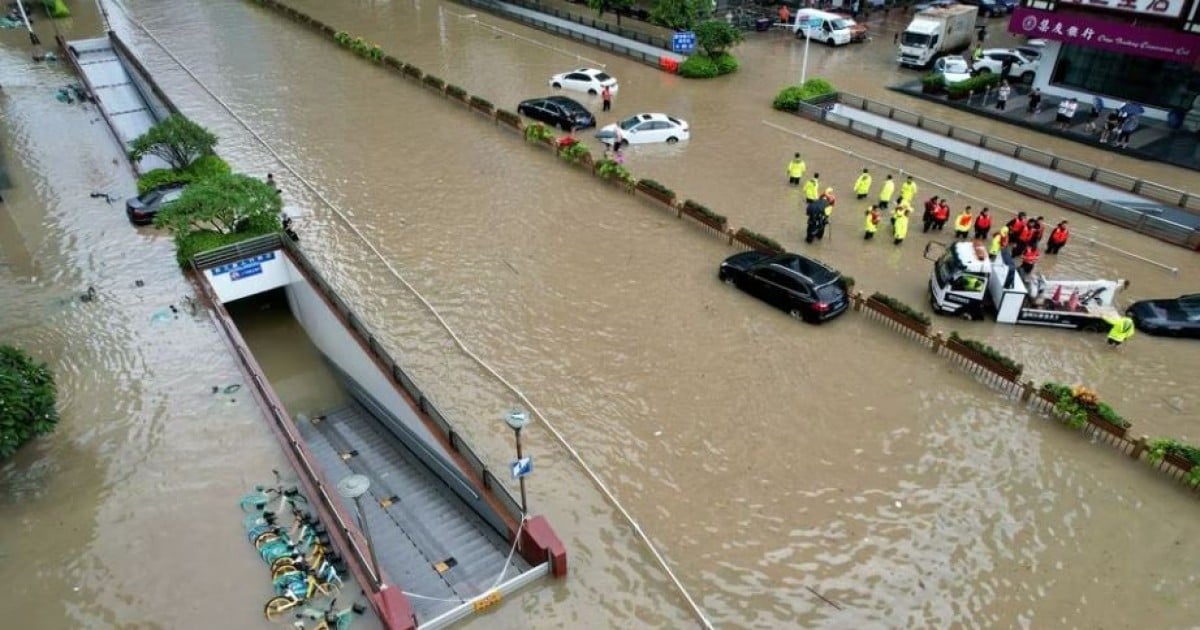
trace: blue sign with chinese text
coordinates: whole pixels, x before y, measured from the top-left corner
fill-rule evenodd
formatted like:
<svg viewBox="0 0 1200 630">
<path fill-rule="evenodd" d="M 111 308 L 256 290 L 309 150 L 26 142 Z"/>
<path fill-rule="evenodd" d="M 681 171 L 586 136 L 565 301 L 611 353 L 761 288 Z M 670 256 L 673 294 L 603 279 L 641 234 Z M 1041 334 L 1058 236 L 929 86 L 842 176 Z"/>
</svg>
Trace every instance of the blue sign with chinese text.
<svg viewBox="0 0 1200 630">
<path fill-rule="evenodd" d="M 275 259 L 275 253 L 273 251 L 247 258 L 223 265 L 215 267 L 211 270 L 213 276 L 223 275 L 230 272 L 232 281 L 242 278 L 262 273 L 261 264 Z"/>
<path fill-rule="evenodd" d="M 672 38 L 672 51 L 678 53 L 689 53 L 695 50 L 696 44 L 696 37 L 694 32 L 690 31 L 675 32 Z"/>
<path fill-rule="evenodd" d="M 510 462 L 510 468 L 512 473 L 513 479 L 519 479 L 527 476 L 531 474 L 533 469 L 532 458 L 530 457 L 521 457 Z"/>
</svg>

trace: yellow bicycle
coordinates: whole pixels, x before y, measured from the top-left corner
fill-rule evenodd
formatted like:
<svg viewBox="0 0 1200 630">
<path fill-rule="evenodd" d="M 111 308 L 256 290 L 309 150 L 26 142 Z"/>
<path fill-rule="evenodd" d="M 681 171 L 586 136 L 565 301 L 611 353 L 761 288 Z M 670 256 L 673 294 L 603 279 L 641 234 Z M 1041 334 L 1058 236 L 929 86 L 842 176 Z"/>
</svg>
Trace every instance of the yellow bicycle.
<svg viewBox="0 0 1200 630">
<path fill-rule="evenodd" d="M 297 606 L 318 596 L 327 596 L 336 595 L 338 591 L 338 585 L 333 582 L 321 582 L 312 575 L 308 574 L 302 583 L 298 580 L 287 588 L 284 595 L 272 597 L 264 606 L 264 615 L 268 620 L 275 621 L 281 619 L 286 612 Z"/>
</svg>

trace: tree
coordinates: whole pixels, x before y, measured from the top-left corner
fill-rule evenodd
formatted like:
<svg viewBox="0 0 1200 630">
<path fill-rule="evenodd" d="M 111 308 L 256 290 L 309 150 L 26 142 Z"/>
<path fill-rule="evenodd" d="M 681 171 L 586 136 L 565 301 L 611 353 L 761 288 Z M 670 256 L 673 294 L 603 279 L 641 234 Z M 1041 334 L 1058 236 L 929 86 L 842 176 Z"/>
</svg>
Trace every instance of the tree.
<svg viewBox="0 0 1200 630">
<path fill-rule="evenodd" d="M 713 4 L 711 0 L 657 0 L 650 12 L 651 20 L 659 25 L 676 30 L 689 30 L 702 19 L 710 14 Z"/>
<path fill-rule="evenodd" d="M 597 11 L 598 17 L 602 18 L 605 12 L 613 12 L 617 17 L 617 24 L 620 25 L 621 21 L 621 11 L 631 8 L 634 4 L 634 0 L 587 0 L 587 6 Z"/>
<path fill-rule="evenodd" d="M 57 392 L 52 373 L 46 364 L 37 362 L 20 350 L 9 345 L 0 345 L 0 460 L 6 459 L 15 453 L 18 448 L 36 436 L 52 432 L 59 418 L 55 405 Z"/>
<path fill-rule="evenodd" d="M 696 25 L 695 31 L 697 46 L 702 49 L 707 57 L 714 58 L 744 40 L 742 32 L 723 20 L 708 20 Z"/>
<path fill-rule="evenodd" d="M 275 188 L 260 180 L 240 174 L 216 174 L 195 182 L 186 187 L 178 199 L 165 205 L 155 218 L 155 224 L 182 235 L 204 231 L 226 234 L 243 231 L 244 226 L 278 226 L 283 204 Z"/>
<path fill-rule="evenodd" d="M 154 155 L 161 158 L 175 170 L 182 170 L 199 157 L 211 154 L 217 143 L 217 137 L 202 126 L 178 114 L 174 114 L 155 124 L 131 143 L 130 159 L 136 162 L 146 155 Z"/>
</svg>

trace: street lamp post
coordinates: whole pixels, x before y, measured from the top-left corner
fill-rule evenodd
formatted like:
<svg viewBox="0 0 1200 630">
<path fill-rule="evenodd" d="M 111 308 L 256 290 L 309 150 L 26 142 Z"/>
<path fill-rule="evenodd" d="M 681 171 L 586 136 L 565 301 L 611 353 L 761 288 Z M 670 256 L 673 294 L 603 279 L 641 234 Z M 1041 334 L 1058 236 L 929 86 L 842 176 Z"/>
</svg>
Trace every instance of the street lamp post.
<svg viewBox="0 0 1200 630">
<path fill-rule="evenodd" d="M 360 502 L 361 497 L 367 493 L 370 487 L 370 479 L 364 475 L 352 474 L 340 480 L 337 485 L 337 490 L 340 496 L 353 500 L 355 514 L 359 527 L 362 531 L 368 547 L 368 552 L 372 563 L 374 586 L 376 591 L 385 589 L 372 540 L 362 513 Z"/>
<path fill-rule="evenodd" d="M 513 409 L 508 411 L 505 417 L 505 422 L 515 431 L 515 436 L 517 459 L 519 462 L 523 457 L 521 439 L 521 430 L 529 423 L 530 419 L 527 412 L 520 409 Z M 519 479 L 522 515 L 527 514 L 526 483 L 523 475 Z"/>
<path fill-rule="evenodd" d="M 809 52 L 809 45 L 811 38 L 807 24 L 804 27 L 805 40 L 802 64 L 800 83 L 802 86 L 806 81 L 807 67 Z"/>
</svg>

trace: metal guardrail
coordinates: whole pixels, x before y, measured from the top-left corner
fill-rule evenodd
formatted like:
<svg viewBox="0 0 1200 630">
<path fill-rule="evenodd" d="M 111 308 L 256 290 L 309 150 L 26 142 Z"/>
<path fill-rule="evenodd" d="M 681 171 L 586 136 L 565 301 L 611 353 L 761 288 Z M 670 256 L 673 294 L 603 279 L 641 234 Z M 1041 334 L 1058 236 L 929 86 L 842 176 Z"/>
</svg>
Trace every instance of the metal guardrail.
<svg viewBox="0 0 1200 630">
<path fill-rule="evenodd" d="M 284 241 L 290 241 L 290 239 L 282 238 L 282 234 L 275 233 L 252 238 L 214 249 L 198 253 L 193 257 L 192 262 L 194 267 L 201 270 L 232 262 L 281 248 Z"/>
<path fill-rule="evenodd" d="M 1163 219 L 1150 212 L 1144 212 L 1061 189 L 1049 183 L 1001 168 L 970 155 L 965 155 L 921 142 L 904 135 L 834 113 L 819 103 L 801 103 L 797 113 L 802 116 L 923 158 L 954 169 L 1094 217 L 1189 249 L 1200 250 L 1200 229 Z M 1097 169 L 1093 181 L 1104 184 L 1120 180 L 1124 175 Z M 1044 152 L 1007 142 L 1021 156 L 1049 156 Z M 1005 142 L 987 138 L 981 146 L 991 149 Z M 911 113 L 918 118 L 927 130 L 939 123 Z M 940 122 L 946 127 L 948 133 L 977 133 L 953 127 Z M 894 115 L 892 119 L 916 125 Z M 964 137 L 954 135 L 957 140 L 969 141 Z M 1142 182 L 1142 191 L 1151 184 Z M 1060 159 L 1056 164 L 1065 164 Z"/>
<path fill-rule="evenodd" d="M 611 34 L 666 50 L 671 50 L 670 41 L 664 37 L 657 37 L 653 35 L 625 28 L 582 16 L 568 11 L 564 11 L 544 5 L 536 1 L 524 0 L 503 0 L 504 2 L 549 15 L 561 19 L 607 32 Z"/>
<path fill-rule="evenodd" d="M 886 104 L 848 93 L 839 93 L 839 102 L 858 109 L 951 138 L 979 146 L 1009 157 L 1123 190 L 1200 214 L 1200 194 L 1181 190 L 1121 173 L 1100 168 L 1091 164 L 1057 156 L 1051 153 L 954 125 Z"/>
</svg>

